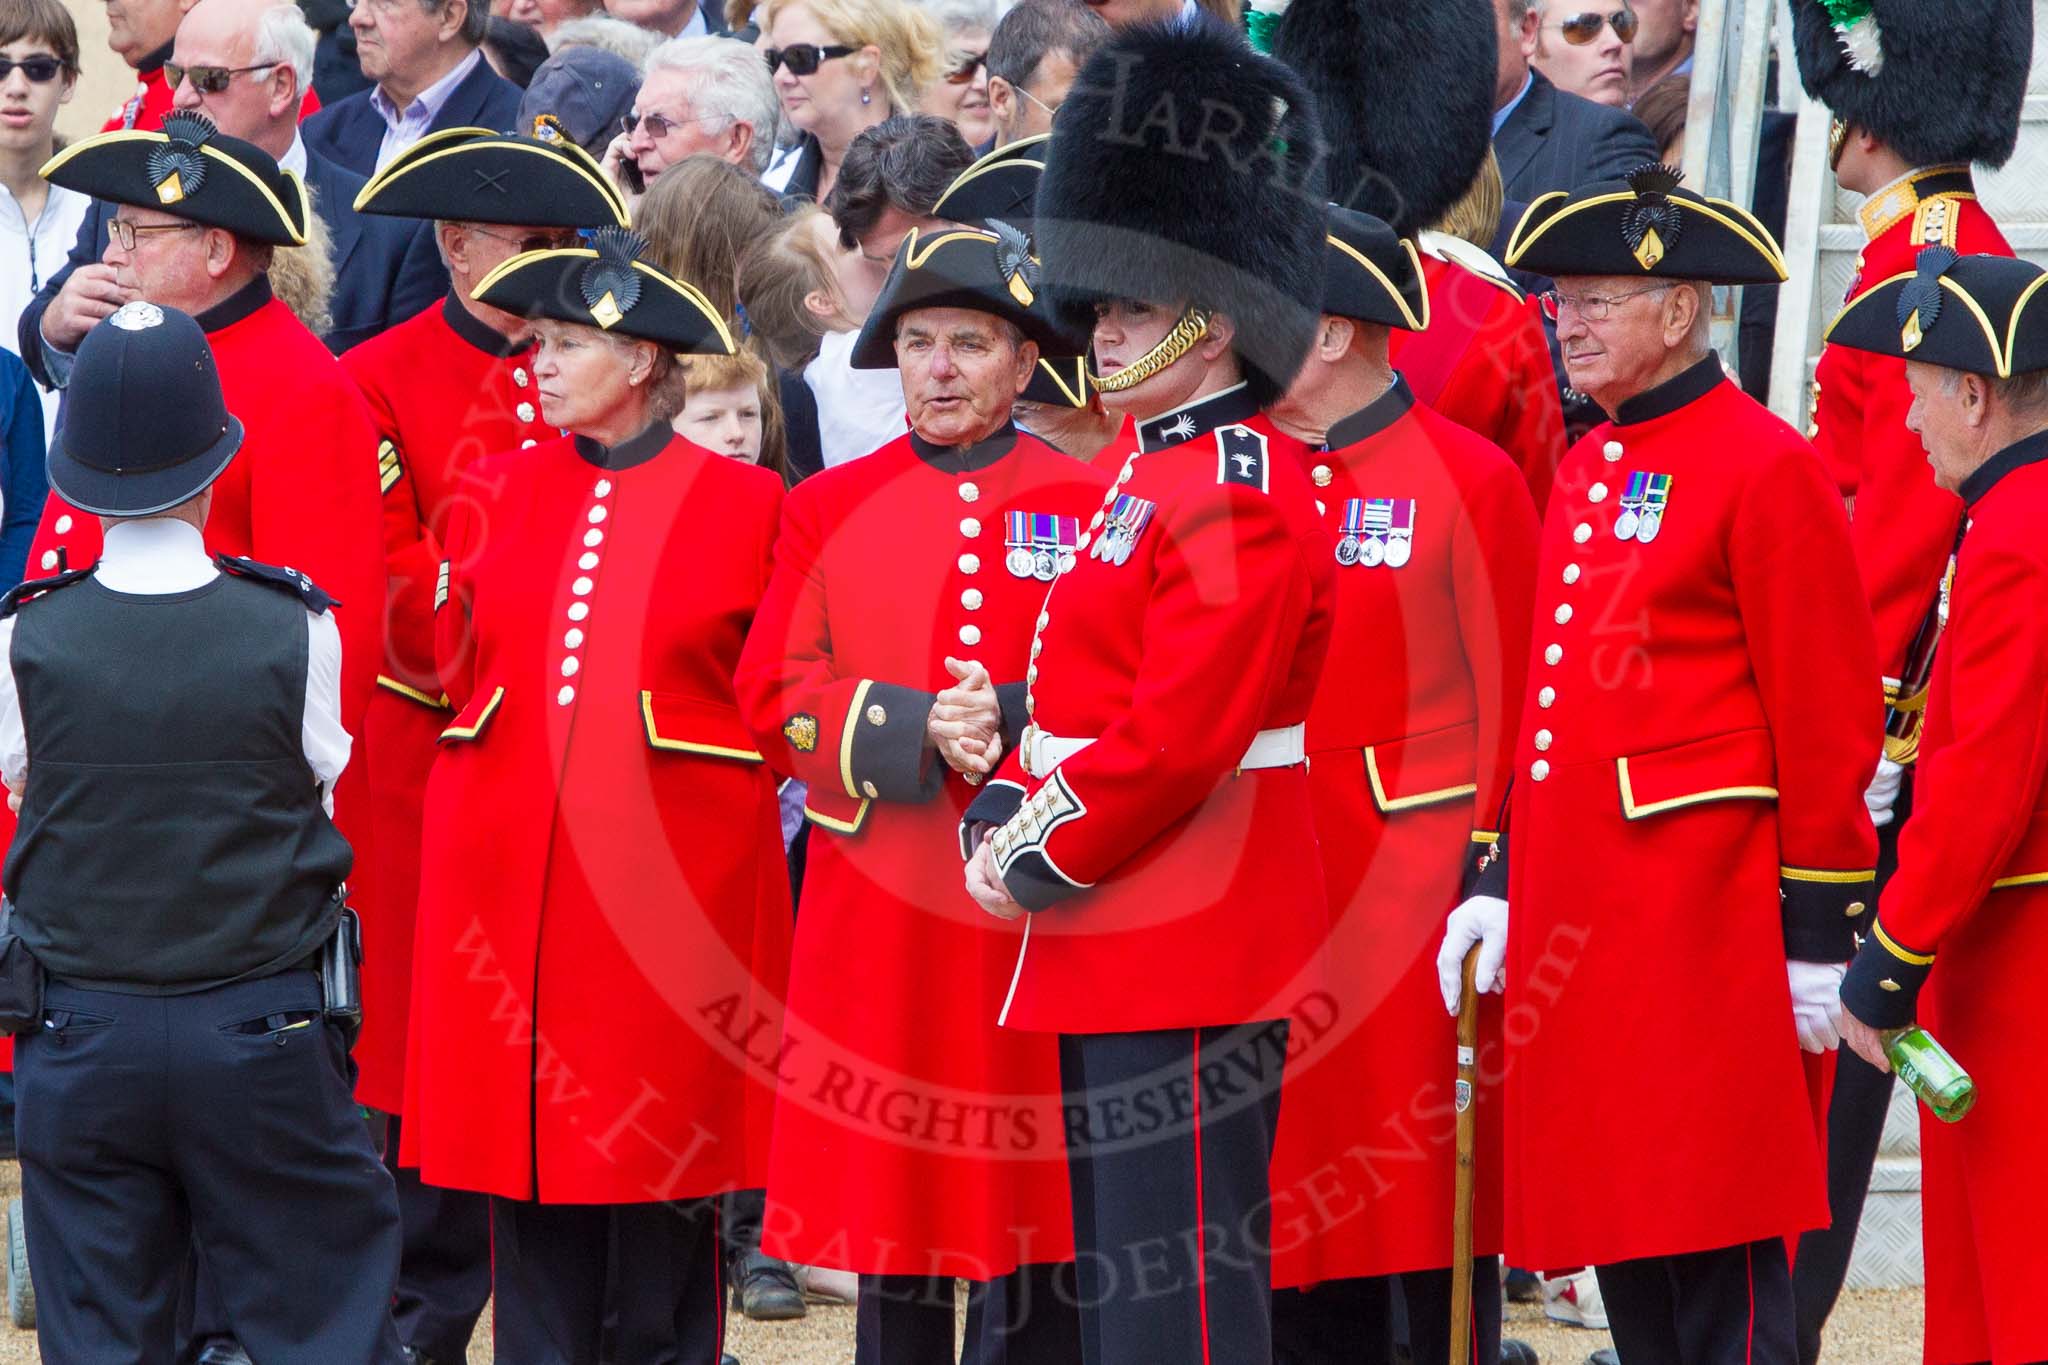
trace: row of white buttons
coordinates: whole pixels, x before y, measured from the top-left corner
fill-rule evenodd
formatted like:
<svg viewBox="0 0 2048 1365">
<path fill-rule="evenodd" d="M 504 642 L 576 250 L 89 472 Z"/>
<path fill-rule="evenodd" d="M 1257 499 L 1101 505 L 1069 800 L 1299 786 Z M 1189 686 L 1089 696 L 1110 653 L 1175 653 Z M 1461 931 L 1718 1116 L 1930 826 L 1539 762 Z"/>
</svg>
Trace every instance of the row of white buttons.
<svg viewBox="0 0 2048 1365">
<path fill-rule="evenodd" d="M 1553 731 L 1543 727 L 1532 738 L 1533 747 L 1540 752 L 1547 752 L 1556 741 Z M 1604 503 L 1611 491 L 1606 483 L 1596 480 L 1587 490 L 1588 501 L 1594 504 Z M 1607 441 L 1602 448 L 1603 458 L 1610 463 L 1620 462 L 1625 449 L 1619 441 Z M 1551 766 L 1548 760 L 1539 758 L 1531 763 L 1530 772 L 1532 780 L 1542 782 L 1550 775 Z M 1566 564 L 1561 575 L 1564 585 L 1576 585 L 1582 574 L 1582 567 L 1577 562 Z M 1539 708 L 1548 709 L 1554 706 L 1557 695 L 1555 687 L 1544 685 L 1537 693 Z M 1561 663 L 1563 652 L 1562 645 L 1553 642 L 1545 647 L 1543 661 L 1553 667 Z M 1574 609 L 1569 603 L 1561 603 L 1553 611 L 1553 620 L 1561 627 L 1573 619 Z M 1573 528 L 1573 540 L 1582 546 L 1592 538 L 1593 528 L 1590 522 L 1581 522 Z"/>
<path fill-rule="evenodd" d="M 591 489 L 594 503 L 585 513 L 589 526 L 582 539 L 586 550 L 577 559 L 577 568 L 583 572 L 570 584 L 573 600 L 567 609 L 568 620 L 578 624 L 588 618 L 590 609 L 587 600 L 595 585 L 590 573 L 599 567 L 598 548 L 606 538 L 602 526 L 610 514 L 604 501 L 613 493 L 613 482 L 607 478 L 599 478 Z M 580 672 L 581 662 L 579 652 L 588 637 L 581 627 L 573 624 L 565 633 L 562 643 L 566 652 L 559 664 L 559 671 L 565 679 L 572 679 Z M 565 707 L 574 702 L 577 690 L 573 683 L 565 682 L 557 692 L 557 703 Z"/>
<path fill-rule="evenodd" d="M 39 561 L 42 571 L 54 571 L 61 561 L 59 551 L 52 549 L 44 552 Z M 58 516 L 53 528 L 55 533 L 60 535 L 70 533 L 75 521 L 68 513 Z"/>
<path fill-rule="evenodd" d="M 982 630 L 971 622 L 958 627 L 957 637 L 963 645 L 972 646 L 978 645 L 982 638 Z M 984 527 L 977 517 L 968 516 L 960 519 L 959 530 L 962 537 L 970 540 L 980 536 Z M 961 572 L 971 575 L 979 572 L 980 557 L 969 551 L 960 555 L 958 562 Z M 979 609 L 983 599 L 979 589 L 968 588 L 961 593 L 962 607 L 970 611 Z M 957 491 L 963 501 L 971 503 L 979 499 L 980 493 L 977 485 L 969 481 L 960 484 Z"/>
</svg>

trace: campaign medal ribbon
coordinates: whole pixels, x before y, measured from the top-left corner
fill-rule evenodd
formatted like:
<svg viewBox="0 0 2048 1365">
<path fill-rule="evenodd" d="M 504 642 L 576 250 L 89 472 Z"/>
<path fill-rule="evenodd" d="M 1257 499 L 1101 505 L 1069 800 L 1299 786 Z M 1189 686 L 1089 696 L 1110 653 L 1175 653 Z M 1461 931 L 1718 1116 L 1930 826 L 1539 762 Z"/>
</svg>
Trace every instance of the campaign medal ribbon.
<svg viewBox="0 0 2048 1365">
<path fill-rule="evenodd" d="M 1365 537 L 1361 547 L 1360 560 L 1368 567 L 1377 567 L 1386 561 L 1387 553 L 1387 541 L 1392 523 L 1392 500 L 1375 498 L 1367 500 L 1364 509 L 1364 527 Z"/>
<path fill-rule="evenodd" d="M 1072 567 L 1079 544 L 1080 530 L 1078 517 L 1013 511 L 1007 514 L 1006 567 L 1013 576 L 1049 582 L 1060 573 Z"/>
<path fill-rule="evenodd" d="M 1384 558 L 1388 567 L 1397 569 L 1405 565 L 1412 556 L 1415 521 L 1415 501 L 1411 499 L 1393 499 L 1388 501 L 1390 517 Z"/>
<path fill-rule="evenodd" d="M 1635 538 L 1641 519 L 1641 510 L 1645 501 L 1648 475 L 1640 470 L 1631 473 L 1620 503 L 1620 512 L 1614 525 L 1614 533 L 1618 539 L 1626 541 Z"/>
<path fill-rule="evenodd" d="M 1654 474 L 1649 476 L 1647 490 L 1639 525 L 1634 536 L 1641 543 L 1647 545 L 1658 536 L 1666 512 L 1673 479 L 1670 474 Z"/>
<path fill-rule="evenodd" d="M 1140 536 L 1156 511 L 1156 504 L 1149 500 L 1120 493 L 1113 504 L 1101 537 L 1091 546 L 1090 553 L 1095 557 L 1117 565 L 1127 562 Z"/>
</svg>

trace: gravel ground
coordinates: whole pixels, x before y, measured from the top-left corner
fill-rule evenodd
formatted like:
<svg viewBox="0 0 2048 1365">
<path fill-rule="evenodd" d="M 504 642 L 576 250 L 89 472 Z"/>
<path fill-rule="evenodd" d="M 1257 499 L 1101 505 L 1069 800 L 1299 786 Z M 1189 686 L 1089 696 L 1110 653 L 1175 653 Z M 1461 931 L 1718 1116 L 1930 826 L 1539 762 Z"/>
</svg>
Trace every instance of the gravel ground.
<svg viewBox="0 0 2048 1365">
<path fill-rule="evenodd" d="M 1846 1292 L 1830 1325 L 1826 1348 L 1827 1359 L 1852 1365 L 1917 1365 L 1920 1360 L 1921 1292 L 1916 1290 Z M 805 1319 L 792 1323 L 761 1324 L 732 1315 L 728 1347 L 746 1365 L 851 1365 L 855 1314 L 849 1307 L 814 1305 Z M 1545 1322 L 1540 1306 L 1509 1305 L 1508 1333 L 1532 1344 L 1544 1365 L 1580 1365 L 1593 1350 L 1610 1343 L 1605 1333 L 1556 1326 Z M 27 1365 L 41 1360 L 33 1333 L 0 1326 L 0 1365 Z M 488 1318 L 469 1351 L 469 1365 L 490 1365 Z M 19 1189 L 16 1163 L 0 1162 L 0 1199 L 11 1198 Z"/>
</svg>

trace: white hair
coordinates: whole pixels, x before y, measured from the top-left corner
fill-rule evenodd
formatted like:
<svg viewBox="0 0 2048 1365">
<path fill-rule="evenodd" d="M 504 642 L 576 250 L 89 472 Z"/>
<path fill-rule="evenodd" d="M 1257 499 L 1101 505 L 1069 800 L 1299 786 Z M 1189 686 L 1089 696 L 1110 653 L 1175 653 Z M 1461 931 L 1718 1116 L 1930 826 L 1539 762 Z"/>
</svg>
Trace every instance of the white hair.
<svg viewBox="0 0 2048 1365">
<path fill-rule="evenodd" d="M 270 66 L 282 65 L 290 67 L 294 73 L 298 90 L 303 94 L 309 88 L 315 59 L 316 35 L 296 3 L 281 3 L 268 6 L 261 12 L 257 23 L 252 63 Z"/>
<path fill-rule="evenodd" d="M 558 53 L 574 47 L 588 47 L 611 53 L 638 67 L 662 40 L 659 34 L 606 14 L 592 14 L 564 22 L 558 26 L 550 42 L 551 53 Z"/>
<path fill-rule="evenodd" d="M 978 31 L 991 34 L 1000 18 L 999 0 L 917 0 L 918 6 L 937 22 L 948 36 L 966 32 Z"/>
<path fill-rule="evenodd" d="M 753 130 L 750 155 L 756 175 L 765 170 L 774 145 L 780 104 L 762 54 L 750 44 L 728 38 L 695 36 L 670 39 L 653 48 L 643 63 L 643 80 L 662 72 L 671 72 L 690 82 L 691 113 L 705 117 L 723 115 L 730 122 L 746 122 Z"/>
</svg>

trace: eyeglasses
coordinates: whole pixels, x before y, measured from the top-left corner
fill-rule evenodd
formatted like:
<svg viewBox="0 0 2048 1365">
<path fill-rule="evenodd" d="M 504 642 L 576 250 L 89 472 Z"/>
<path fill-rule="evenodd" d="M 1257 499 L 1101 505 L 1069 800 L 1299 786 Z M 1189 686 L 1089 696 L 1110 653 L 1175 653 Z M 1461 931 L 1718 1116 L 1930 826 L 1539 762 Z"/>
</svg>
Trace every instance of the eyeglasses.
<svg viewBox="0 0 2048 1365">
<path fill-rule="evenodd" d="M 476 224 L 468 224 L 469 230 L 490 238 L 515 245 L 522 254 L 561 248 L 573 245 L 578 238 L 575 232 L 533 233 L 518 237 L 513 237 Z"/>
<path fill-rule="evenodd" d="M 966 55 L 959 65 L 947 71 L 944 78 L 947 83 L 957 85 L 969 84 L 974 78 L 975 74 L 987 61 L 987 54 L 983 53 Z"/>
<path fill-rule="evenodd" d="M 151 234 L 181 232 L 199 229 L 203 225 L 192 223 L 179 223 L 152 225 L 140 225 L 117 217 L 109 221 L 110 234 L 124 251 L 134 251 L 139 238 Z"/>
<path fill-rule="evenodd" d="M 1049 116 L 1055 115 L 1060 106 L 1056 104 L 1048 104 L 1021 85 L 1012 85 L 1011 89 L 1016 93 L 1039 107 Z"/>
<path fill-rule="evenodd" d="M 621 129 L 626 136 L 631 137 L 639 126 L 644 124 L 650 138 L 659 141 L 681 125 L 727 119 L 732 119 L 732 115 L 722 113 L 680 118 L 650 112 L 646 114 L 629 113 L 621 118 Z"/>
<path fill-rule="evenodd" d="M 793 76 L 806 76 L 816 73 L 823 61 L 849 56 L 861 49 L 853 46 L 836 44 L 822 46 L 806 43 L 797 43 L 785 48 L 769 48 L 764 53 L 771 76 L 779 66 L 786 65 Z"/>
<path fill-rule="evenodd" d="M 1554 323 L 1559 321 L 1562 313 L 1569 310 L 1585 322 L 1596 323 L 1607 320 L 1616 304 L 1646 294 L 1668 291 L 1675 286 L 1669 282 L 1645 287 L 1622 294 L 1607 296 L 1594 295 L 1580 296 L 1566 295 L 1554 290 L 1539 295 L 1540 306 L 1545 317 Z"/>
<path fill-rule="evenodd" d="M 162 68 L 168 87 L 175 92 L 188 77 L 199 93 L 213 95 L 225 91 L 234 75 L 258 71 L 268 71 L 274 68 L 275 63 L 233 68 L 217 66 L 199 66 L 185 67 L 167 61 Z"/>
<path fill-rule="evenodd" d="M 45 55 L 36 55 L 17 60 L 0 56 L 0 80 L 4 80 L 16 70 L 20 70 L 30 82 L 40 84 L 49 82 L 68 69 L 58 57 Z"/>
<path fill-rule="evenodd" d="M 1596 12 L 1582 12 L 1568 16 L 1554 26 L 1571 46 L 1582 46 L 1597 40 L 1604 25 L 1611 25 L 1617 37 L 1624 43 L 1632 42 L 1639 28 L 1639 19 L 1633 10 L 1625 8 L 1607 14 Z"/>
</svg>

